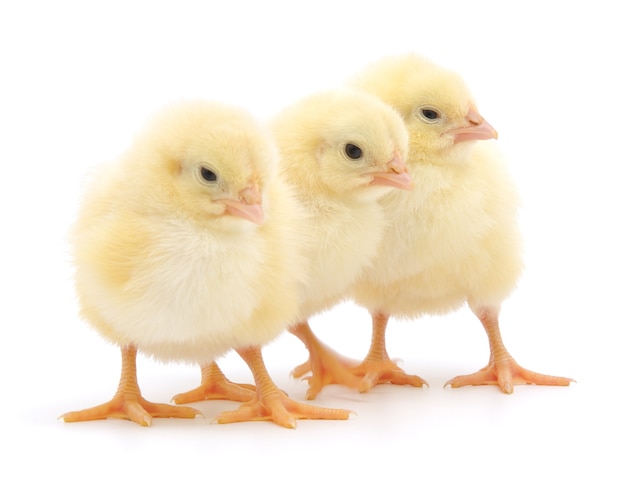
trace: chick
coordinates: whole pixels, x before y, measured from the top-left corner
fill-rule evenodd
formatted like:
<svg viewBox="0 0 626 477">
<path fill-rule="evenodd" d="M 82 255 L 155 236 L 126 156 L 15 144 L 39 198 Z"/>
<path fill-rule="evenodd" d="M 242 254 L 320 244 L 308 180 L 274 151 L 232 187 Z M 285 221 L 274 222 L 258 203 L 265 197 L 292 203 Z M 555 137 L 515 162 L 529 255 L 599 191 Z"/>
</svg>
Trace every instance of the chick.
<svg viewBox="0 0 626 477">
<path fill-rule="evenodd" d="M 307 239 L 304 245 L 304 253 L 309 260 L 308 279 L 301 288 L 298 316 L 299 323 L 289 330 L 304 342 L 310 353 L 310 364 L 317 369 L 325 368 L 324 350 L 320 349 L 306 322 L 313 315 L 339 303 L 361 272 L 373 259 L 386 226 L 386 219 L 378 200 L 394 188 L 409 189 L 413 186 L 403 163 L 408 147 L 408 136 L 400 116 L 391 108 L 375 97 L 365 93 L 344 89 L 316 93 L 300 100 L 280 112 L 270 124 L 274 139 L 281 153 L 280 174 L 293 188 L 305 211 L 306 220 L 298 226 Z M 360 379 L 344 370 L 344 379 L 352 379 L 356 387 Z"/>
<path fill-rule="evenodd" d="M 301 236 L 293 225 L 303 215 L 288 186 L 277 176 L 275 147 L 262 127 L 246 111 L 208 101 L 187 101 L 170 106 L 153 120 L 120 159 L 101 168 L 86 193 L 72 234 L 76 287 L 81 314 L 103 337 L 120 346 L 122 353 L 122 373 L 117 392 L 111 401 L 96 407 L 63 415 L 66 422 L 110 418 L 125 418 L 142 425 L 150 425 L 153 417 L 193 417 L 199 413 L 192 408 L 150 403 L 142 397 L 136 378 L 136 355 L 138 350 L 159 360 L 207 364 L 234 347 L 244 357 L 265 394 L 258 396 L 261 403 L 269 393 L 268 415 L 275 414 L 277 423 L 293 428 L 294 419 L 283 406 L 296 407 L 303 417 L 348 419 L 348 412 L 303 406 L 303 410 L 282 396 L 265 371 L 259 348 L 293 323 L 297 313 L 299 285 L 305 279 L 306 261 L 300 251 Z"/>
<path fill-rule="evenodd" d="M 568 385 L 572 379 L 539 374 L 525 369 L 518 365 L 504 346 L 498 323 L 501 304 L 514 290 L 523 268 L 520 232 L 517 221 L 519 198 L 503 160 L 492 146 L 484 141 L 498 137 L 494 128 L 482 118 L 465 83 L 458 75 L 415 55 L 388 58 L 371 65 L 353 79 L 351 86 L 377 96 L 400 112 L 409 133 L 409 152 L 407 166 L 416 186 L 412 192 L 388 194 L 380 200 L 391 225 L 386 231 L 376 260 L 353 287 L 351 294 L 355 301 L 369 310 L 373 320 L 373 335 L 370 350 L 365 360 L 350 371 L 364 378 L 358 387 L 362 393 L 378 383 L 410 384 L 418 387 L 426 383 L 421 377 L 408 375 L 389 359 L 385 344 L 385 331 L 390 314 L 402 318 L 414 318 L 426 314 L 442 314 L 454 310 L 467 303 L 484 327 L 489 339 L 490 357 L 488 364 L 476 373 L 451 379 L 445 384 L 454 387 L 468 385 L 497 384 L 504 393 L 512 393 L 514 384 Z M 330 376 L 325 380 L 353 386 L 353 379 L 343 380 L 341 376 Z M 336 356 L 337 363 L 344 358 Z"/>
<path fill-rule="evenodd" d="M 401 195 L 412 188 L 412 182 L 408 176 L 404 162 L 408 147 L 407 132 L 398 114 L 375 97 L 354 91 L 338 90 L 310 96 L 285 111 L 273 123 L 274 136 L 282 154 L 282 174 L 289 183 L 297 186 L 296 192 L 309 217 L 305 233 L 313 239 L 306 254 L 311 260 L 309 280 L 303 290 L 299 315 L 301 322 L 289 330 L 309 348 L 309 361 L 292 372 L 297 377 L 301 375 L 300 369 L 312 367 L 316 371 L 310 379 L 307 399 L 312 399 L 327 382 L 325 376 L 340 372 L 345 380 L 351 380 L 355 386 L 360 381 L 326 358 L 326 349 L 316 340 L 306 320 L 343 300 L 347 291 L 367 266 L 371 265 L 387 225 L 387 217 L 378 201 L 396 188 Z"/>
</svg>

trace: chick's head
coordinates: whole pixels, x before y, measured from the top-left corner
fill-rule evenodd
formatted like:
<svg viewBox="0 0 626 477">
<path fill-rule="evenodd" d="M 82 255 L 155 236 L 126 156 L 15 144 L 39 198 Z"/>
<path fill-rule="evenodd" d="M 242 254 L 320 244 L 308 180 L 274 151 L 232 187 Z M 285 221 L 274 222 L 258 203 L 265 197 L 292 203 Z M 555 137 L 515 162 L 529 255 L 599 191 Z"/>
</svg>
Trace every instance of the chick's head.
<svg viewBox="0 0 626 477">
<path fill-rule="evenodd" d="M 390 107 L 377 98 L 365 93 L 347 90 L 335 90 L 315 94 L 301 101 L 285 112 L 274 124 L 277 139 L 287 169 L 298 169 L 302 180 L 313 181 L 328 192 L 363 198 L 378 197 L 390 191 L 392 187 L 409 190 L 412 186 L 404 161 L 408 148 L 408 136 L 401 117 Z M 295 158 L 299 158 L 297 165 Z"/>
<path fill-rule="evenodd" d="M 474 100 L 466 84 L 460 76 L 429 61 L 414 54 L 403 56 L 386 58 L 369 66 L 351 81 L 352 86 L 375 95 L 396 109 L 403 118 L 409 134 L 410 157 L 407 162 L 418 160 L 425 161 L 446 161 L 465 160 L 477 140 L 497 138 L 496 130 L 479 114 Z"/>
<path fill-rule="evenodd" d="M 204 101 L 190 101 L 173 105 L 158 116 L 137 140 L 136 147 L 142 152 L 133 155 L 132 167 L 142 168 L 141 180 L 149 182 L 140 185 L 140 189 L 148 191 L 157 210 L 163 210 L 203 222 L 209 219 L 218 219 L 224 223 L 238 226 L 246 222 L 260 225 L 264 220 L 263 205 L 266 188 L 274 173 L 276 158 L 276 151 L 269 137 L 249 114 L 237 108 Z"/>
</svg>

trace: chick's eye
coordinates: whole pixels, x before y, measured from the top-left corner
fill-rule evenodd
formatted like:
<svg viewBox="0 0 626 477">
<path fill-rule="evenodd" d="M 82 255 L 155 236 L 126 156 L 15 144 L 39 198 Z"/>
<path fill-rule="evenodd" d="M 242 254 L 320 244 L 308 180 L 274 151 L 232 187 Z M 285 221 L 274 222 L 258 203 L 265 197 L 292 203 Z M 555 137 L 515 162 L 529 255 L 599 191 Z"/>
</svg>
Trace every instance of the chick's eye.
<svg viewBox="0 0 626 477">
<path fill-rule="evenodd" d="M 209 169 L 205 167 L 201 167 L 200 172 L 202 178 L 207 182 L 215 182 L 217 181 L 217 177 L 216 173 Z"/>
<path fill-rule="evenodd" d="M 427 120 L 430 121 L 436 121 L 440 116 L 439 112 L 433 109 L 427 108 L 422 108 L 420 111 L 422 116 Z"/>
<path fill-rule="evenodd" d="M 353 144 L 349 143 L 345 146 L 345 152 L 348 157 L 352 159 L 360 159 L 363 155 L 363 151 L 357 146 Z"/>
</svg>

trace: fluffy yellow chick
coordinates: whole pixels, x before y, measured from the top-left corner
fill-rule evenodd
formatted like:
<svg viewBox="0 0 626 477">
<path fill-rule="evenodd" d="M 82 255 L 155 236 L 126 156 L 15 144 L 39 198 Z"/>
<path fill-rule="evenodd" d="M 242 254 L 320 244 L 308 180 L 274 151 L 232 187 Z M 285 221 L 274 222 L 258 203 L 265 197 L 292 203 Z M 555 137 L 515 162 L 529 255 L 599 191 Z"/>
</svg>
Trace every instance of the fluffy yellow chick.
<svg viewBox="0 0 626 477">
<path fill-rule="evenodd" d="M 309 280 L 303 290 L 299 315 L 302 323 L 291 328 L 291 332 L 303 341 L 309 351 L 309 360 L 303 366 L 318 370 L 315 376 L 323 375 L 327 362 L 322 348 L 309 328 L 307 320 L 314 315 L 340 302 L 349 288 L 367 266 L 371 265 L 387 225 L 387 218 L 378 201 L 397 187 L 399 195 L 413 188 L 404 163 L 408 147 L 407 132 L 398 114 L 375 97 L 345 90 L 339 90 L 310 96 L 284 112 L 273 124 L 275 138 L 283 156 L 282 173 L 288 182 L 297 186 L 296 193 L 308 212 L 307 235 L 313 238 L 306 255 L 310 258 Z M 307 399 L 312 399 L 321 389 L 324 383 L 310 378 Z M 354 376 L 344 373 L 344 379 L 353 380 Z M 298 377 L 302 374 L 297 368 L 293 374 Z"/>
<path fill-rule="evenodd" d="M 373 319 L 373 338 L 368 356 L 351 372 L 364 377 L 358 388 L 363 392 L 380 382 L 421 386 L 426 382 L 419 377 L 408 375 L 389 359 L 385 344 L 385 330 L 390 315 L 405 318 L 414 318 L 424 314 L 442 314 L 454 310 L 467 303 L 487 331 L 491 356 L 486 367 L 473 374 L 453 378 L 445 384 L 455 387 L 467 385 L 497 384 L 504 393 L 512 393 L 514 384 L 568 385 L 572 379 L 539 374 L 525 369 L 516 363 L 504 346 L 498 324 L 500 305 L 514 289 L 523 268 L 520 235 L 517 220 L 519 199 L 503 160 L 490 144 L 482 141 L 498 137 L 496 131 L 482 118 L 466 85 L 458 75 L 415 55 L 380 60 L 356 76 L 351 85 L 377 96 L 400 112 L 410 135 L 407 166 L 416 186 L 411 193 L 389 193 L 380 200 L 391 225 L 386 231 L 376 260 L 353 287 L 352 294 L 356 302 L 369 310 Z M 316 379 L 353 385 L 353 380 L 335 374 Z M 350 364 L 326 349 L 331 368 L 344 362 L 343 373 Z"/>
<path fill-rule="evenodd" d="M 288 186 L 276 175 L 276 150 L 266 131 L 244 110 L 208 101 L 189 101 L 170 106 L 155 118 L 120 159 L 99 169 L 85 194 L 73 232 L 75 279 L 81 314 L 103 337 L 120 346 L 122 353 L 122 375 L 114 399 L 100 406 L 63 415 L 65 422 L 121 417 L 148 426 L 154 417 L 195 417 L 195 409 L 148 402 L 142 396 L 137 383 L 136 356 L 138 350 L 157 359 L 207 364 L 234 347 L 247 362 L 256 381 L 260 406 L 278 423 L 293 428 L 295 419 L 285 408 L 295 408 L 301 417 L 347 419 L 348 411 L 320 409 L 292 402 L 277 389 L 264 367 L 259 346 L 274 338 L 297 318 L 299 285 L 305 279 L 306 262 L 299 250 L 302 238 L 293 224 L 303 216 Z"/>
<path fill-rule="evenodd" d="M 299 337 L 309 349 L 312 367 L 323 366 L 315 339 L 305 322 L 313 315 L 339 302 L 364 268 L 371 263 L 383 236 L 386 220 L 378 200 L 394 188 L 409 189 L 413 186 L 403 163 L 408 147 L 407 132 L 399 115 L 390 107 L 375 97 L 364 93 L 345 89 L 320 92 L 304 98 L 283 110 L 271 123 L 274 138 L 281 154 L 281 176 L 290 184 L 305 210 L 306 221 L 298 226 L 307 238 L 304 254 L 310 261 L 307 281 L 301 289 L 301 300 L 298 316 L 301 323 L 291 328 L 292 333 Z M 346 372 L 346 379 L 352 378 L 356 386 L 360 380 Z"/>
</svg>

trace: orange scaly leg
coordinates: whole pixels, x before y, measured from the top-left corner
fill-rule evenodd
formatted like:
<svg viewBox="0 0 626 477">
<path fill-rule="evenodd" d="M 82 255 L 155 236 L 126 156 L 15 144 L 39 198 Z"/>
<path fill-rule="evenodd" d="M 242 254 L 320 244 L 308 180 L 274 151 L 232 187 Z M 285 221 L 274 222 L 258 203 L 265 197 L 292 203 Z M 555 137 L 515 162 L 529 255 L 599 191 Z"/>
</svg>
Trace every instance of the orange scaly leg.
<svg viewBox="0 0 626 477">
<path fill-rule="evenodd" d="M 177 404 L 182 404 L 206 400 L 215 400 L 219 399 L 243 402 L 251 400 L 254 396 L 255 386 L 247 384 L 240 384 L 234 383 L 228 380 L 215 362 L 201 366 L 201 384 L 196 388 L 187 392 L 175 395 L 173 401 Z"/>
<path fill-rule="evenodd" d="M 386 348 L 386 343 L 385 338 L 389 315 L 381 312 L 372 313 L 372 320 L 373 328 L 371 345 L 368 354 L 361 364 L 352 370 L 357 375 L 364 377 L 358 388 L 360 392 L 366 392 L 378 384 L 387 383 L 420 387 L 428 383 L 417 375 L 408 375 L 389 358 Z"/>
<path fill-rule="evenodd" d="M 560 386 L 566 386 L 575 380 L 568 378 L 540 374 L 526 369 L 517 364 L 503 344 L 498 321 L 499 309 L 491 307 L 481 307 L 473 311 L 481 322 L 488 336 L 490 351 L 490 358 L 487 366 L 472 374 L 455 377 L 447 382 L 445 386 L 449 385 L 454 388 L 469 385 L 480 385 L 497 384 L 503 392 L 509 394 L 513 393 L 514 384 L 530 384 Z"/>
<path fill-rule="evenodd" d="M 291 374 L 298 379 L 310 371 L 311 375 L 302 379 L 309 381 L 309 387 L 305 395 L 307 400 L 315 399 L 324 386 L 331 384 L 341 384 L 359 390 L 360 380 L 350 370 L 359 363 L 340 355 L 321 342 L 315 335 L 307 322 L 291 327 L 289 331 L 303 342 L 309 351 L 309 359 L 304 363 L 296 367 Z"/>
<path fill-rule="evenodd" d="M 269 375 L 263 361 L 261 350 L 258 346 L 236 350 L 251 369 L 256 385 L 256 395 L 252 400 L 243 404 L 236 411 L 228 411 L 220 413 L 216 419 L 219 424 L 228 423 L 263 420 L 271 420 L 284 427 L 295 428 L 297 419 L 323 419 L 344 420 L 349 418 L 351 411 L 339 409 L 330 409 L 311 406 L 291 400 L 283 391 L 279 390 Z"/>
<path fill-rule="evenodd" d="M 154 417 L 193 418 L 201 412 L 189 407 L 181 407 L 164 404 L 158 404 L 147 401 L 142 396 L 137 382 L 136 363 L 137 350 L 133 345 L 121 348 L 122 358 L 122 369 L 121 376 L 117 391 L 111 401 L 95 407 L 67 413 L 60 417 L 66 422 L 73 422 L 114 418 L 127 419 L 143 426 L 150 426 Z"/>
</svg>

